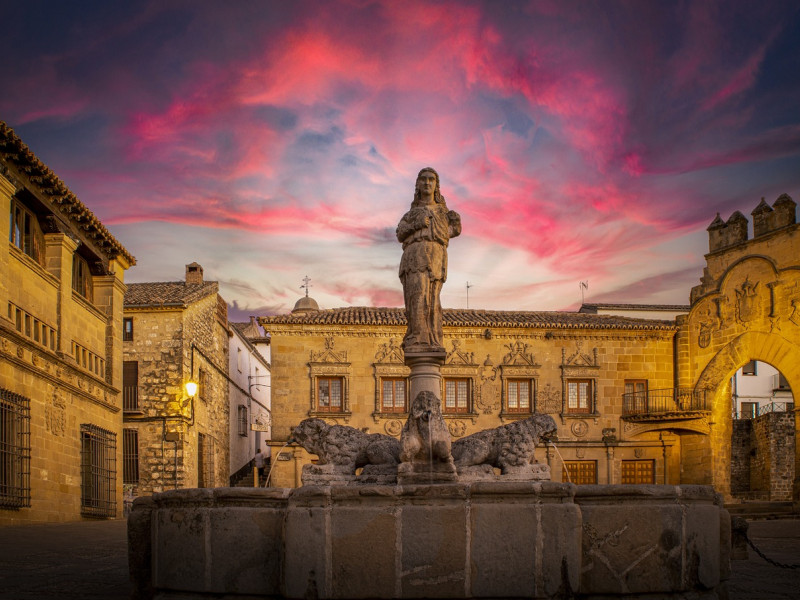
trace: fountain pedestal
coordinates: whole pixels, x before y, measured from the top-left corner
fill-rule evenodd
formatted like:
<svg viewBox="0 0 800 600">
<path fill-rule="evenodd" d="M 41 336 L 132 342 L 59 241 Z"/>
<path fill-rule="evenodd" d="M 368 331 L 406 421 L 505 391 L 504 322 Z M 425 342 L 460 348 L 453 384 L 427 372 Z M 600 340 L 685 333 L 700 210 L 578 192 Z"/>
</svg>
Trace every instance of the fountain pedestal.
<svg viewBox="0 0 800 600">
<path fill-rule="evenodd" d="M 405 354 L 405 364 L 410 367 L 409 388 L 411 403 L 408 420 L 401 433 L 401 443 L 403 450 L 397 472 L 397 480 L 400 485 L 419 484 L 446 483 L 457 481 L 458 476 L 451 452 L 451 440 L 447 425 L 442 416 L 442 392 L 441 367 L 446 358 L 446 352 L 439 347 L 416 352 L 407 350 Z"/>
</svg>

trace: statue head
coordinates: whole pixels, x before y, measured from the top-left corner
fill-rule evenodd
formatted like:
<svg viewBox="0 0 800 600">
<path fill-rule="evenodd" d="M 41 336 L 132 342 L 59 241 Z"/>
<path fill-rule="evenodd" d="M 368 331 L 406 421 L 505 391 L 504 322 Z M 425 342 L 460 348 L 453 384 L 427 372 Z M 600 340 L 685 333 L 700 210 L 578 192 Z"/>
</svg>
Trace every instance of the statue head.
<svg viewBox="0 0 800 600">
<path fill-rule="evenodd" d="M 418 204 L 421 200 L 421 195 L 417 185 L 421 176 L 425 173 L 431 173 L 434 175 L 435 179 L 434 202 L 441 204 L 445 204 L 445 200 L 440 191 L 440 181 L 438 173 L 431 167 L 426 167 L 421 169 L 415 181 L 415 187 L 414 200 L 413 204 Z"/>
</svg>

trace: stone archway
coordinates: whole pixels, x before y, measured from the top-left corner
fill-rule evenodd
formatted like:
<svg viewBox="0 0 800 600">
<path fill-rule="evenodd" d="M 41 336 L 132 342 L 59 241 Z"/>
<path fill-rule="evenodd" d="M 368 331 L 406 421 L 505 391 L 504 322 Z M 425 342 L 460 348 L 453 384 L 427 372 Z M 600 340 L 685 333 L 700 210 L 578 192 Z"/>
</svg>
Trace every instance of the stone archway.
<svg viewBox="0 0 800 600">
<path fill-rule="evenodd" d="M 694 387 L 697 391 L 704 390 L 711 396 L 711 409 L 709 442 L 711 463 L 709 467 L 710 481 L 715 488 L 726 496 L 730 497 L 731 438 L 733 425 L 730 401 L 730 379 L 739 368 L 751 360 L 757 360 L 768 363 L 776 368 L 783 374 L 792 390 L 800 391 L 800 346 L 787 340 L 779 334 L 754 331 L 741 334 L 719 350 L 703 369 Z"/>
</svg>

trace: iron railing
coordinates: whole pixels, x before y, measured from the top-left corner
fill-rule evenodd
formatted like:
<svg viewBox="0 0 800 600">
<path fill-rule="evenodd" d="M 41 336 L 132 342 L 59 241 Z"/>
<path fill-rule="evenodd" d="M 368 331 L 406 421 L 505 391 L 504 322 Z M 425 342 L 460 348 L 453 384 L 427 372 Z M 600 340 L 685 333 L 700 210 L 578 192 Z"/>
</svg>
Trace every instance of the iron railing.
<svg viewBox="0 0 800 600">
<path fill-rule="evenodd" d="M 139 484 L 139 455 L 138 430 L 125 428 L 123 431 L 123 484 Z"/>
<path fill-rule="evenodd" d="M 30 468 L 31 449 L 30 444 L 30 399 L 4 389 L 0 389 L 0 508 L 13 510 L 31 506 Z"/>
<path fill-rule="evenodd" d="M 93 517 L 114 517 L 116 512 L 116 434 L 91 424 L 80 424 L 81 444 L 81 515 Z"/>
<path fill-rule="evenodd" d="M 734 409 L 732 416 L 734 420 L 747 420 L 771 413 L 786 413 L 794 411 L 795 406 L 794 402 L 771 402 L 758 407 L 755 413 L 751 412 L 738 412 Z"/>
<path fill-rule="evenodd" d="M 696 390 L 689 388 L 669 388 L 635 392 L 623 394 L 623 404 L 622 417 L 652 417 L 660 415 L 678 416 L 685 414 L 711 410 L 710 401 L 706 390 Z"/>
</svg>

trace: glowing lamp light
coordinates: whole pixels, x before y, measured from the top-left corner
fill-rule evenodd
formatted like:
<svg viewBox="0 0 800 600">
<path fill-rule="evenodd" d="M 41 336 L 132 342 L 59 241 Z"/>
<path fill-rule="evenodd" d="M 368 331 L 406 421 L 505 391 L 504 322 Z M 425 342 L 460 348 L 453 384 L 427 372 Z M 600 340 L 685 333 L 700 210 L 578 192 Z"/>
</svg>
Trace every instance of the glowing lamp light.
<svg viewBox="0 0 800 600">
<path fill-rule="evenodd" d="M 188 396 L 192 399 L 197 394 L 198 388 L 198 384 L 193 381 L 188 381 L 185 385 L 185 389 Z"/>
</svg>

